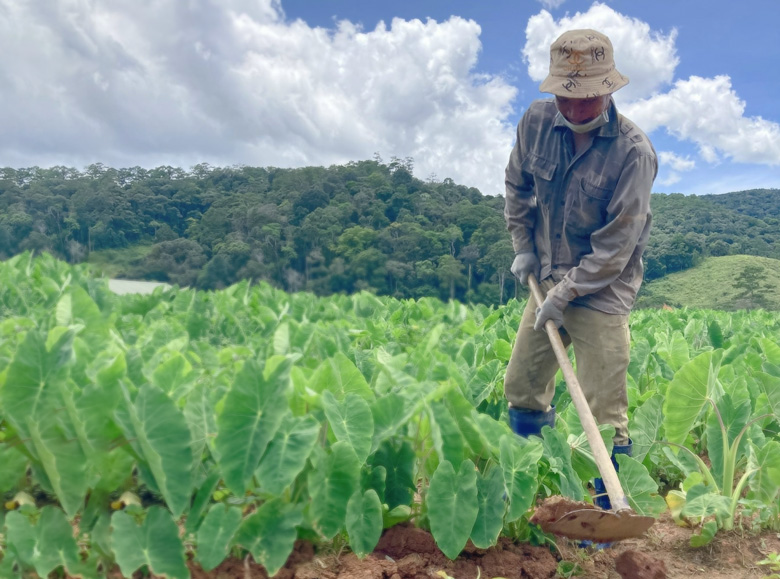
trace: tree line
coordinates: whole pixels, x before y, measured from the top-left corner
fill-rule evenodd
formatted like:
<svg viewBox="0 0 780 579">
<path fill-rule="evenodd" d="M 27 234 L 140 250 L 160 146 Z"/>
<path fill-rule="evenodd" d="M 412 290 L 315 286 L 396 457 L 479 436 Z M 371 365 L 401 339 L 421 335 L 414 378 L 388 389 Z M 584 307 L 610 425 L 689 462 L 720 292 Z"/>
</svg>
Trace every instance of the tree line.
<svg viewBox="0 0 780 579">
<path fill-rule="evenodd" d="M 0 259 L 25 251 L 48 252 L 73 264 L 105 251 L 143 248 L 141 255 L 122 272 L 125 277 L 219 290 L 241 279 L 263 280 L 289 291 L 309 290 L 319 295 L 364 290 L 405 299 L 427 296 L 500 304 L 521 292 L 509 271 L 514 255 L 503 217 L 503 197 L 483 196 L 478 189 L 431 177 L 424 181 L 413 176 L 413 160 L 393 158 L 387 163 L 378 158 L 333 166 L 290 169 L 240 166 L 216 168 L 203 163 L 188 170 L 169 166 L 117 169 L 94 163 L 81 171 L 69 167 L 0 169 Z M 771 190 L 758 197 L 774 200 L 768 212 L 759 217 L 761 202 L 725 205 L 726 195 L 715 200 L 679 195 L 653 195 L 654 227 L 645 261 L 648 280 L 695 265 L 702 256 L 741 253 L 780 258 L 778 225 L 780 191 Z"/>
</svg>

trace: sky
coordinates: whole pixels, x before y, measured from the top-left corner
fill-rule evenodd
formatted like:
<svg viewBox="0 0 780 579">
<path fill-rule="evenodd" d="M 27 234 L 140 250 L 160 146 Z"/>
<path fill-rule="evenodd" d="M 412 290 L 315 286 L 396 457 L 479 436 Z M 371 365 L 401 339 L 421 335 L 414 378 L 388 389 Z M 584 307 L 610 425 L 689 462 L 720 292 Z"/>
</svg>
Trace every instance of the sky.
<svg viewBox="0 0 780 579">
<path fill-rule="evenodd" d="M 170 165 L 188 169 L 196 165 L 282 167 L 327 166 L 374 158 L 413 158 L 416 178 L 441 181 L 447 177 L 489 195 L 504 194 L 503 175 L 520 117 L 534 99 L 549 97 L 537 89 L 547 72 L 550 44 L 563 30 L 592 27 L 611 37 L 618 70 L 630 79 L 629 85 L 614 94 L 618 109 L 646 132 L 660 157 L 654 192 L 704 195 L 758 188 L 780 188 L 780 75 L 777 71 L 779 0 L 481 0 L 33 0 L 0 0 L 0 167 L 65 166 L 83 169 L 94 162 L 117 168 Z"/>
</svg>

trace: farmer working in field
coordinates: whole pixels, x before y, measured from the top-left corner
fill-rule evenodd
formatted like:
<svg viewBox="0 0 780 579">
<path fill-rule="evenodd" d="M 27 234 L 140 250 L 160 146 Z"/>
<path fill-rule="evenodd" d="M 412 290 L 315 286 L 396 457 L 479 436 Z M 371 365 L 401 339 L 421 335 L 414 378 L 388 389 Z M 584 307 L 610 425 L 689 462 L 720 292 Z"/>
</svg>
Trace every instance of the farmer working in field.
<svg viewBox="0 0 780 579">
<path fill-rule="evenodd" d="M 504 380 L 511 427 L 519 435 L 539 434 L 544 425 L 554 426 L 555 410 L 551 405 L 555 391 L 556 358 L 544 329 L 545 322 L 552 319 L 559 328 L 565 345 L 573 344 L 579 381 L 597 422 L 615 426 L 614 453 L 632 454 L 628 430 L 626 376 L 630 357 L 628 316 L 643 278 L 642 254 L 647 244 L 651 224 L 650 195 L 657 168 L 656 154 L 645 133 L 618 112 L 611 95 L 629 82 L 615 67 L 611 42 L 605 35 L 593 30 L 571 30 L 552 43 L 549 74 L 539 88 L 555 97 L 531 103 L 518 125 L 516 141 L 506 169 L 505 217 L 516 255 L 511 270 L 524 285 L 531 273 L 535 274 L 546 297 L 540 308 L 531 299 L 525 309 Z M 601 479 L 595 481 L 599 507 L 610 508 Z"/>
</svg>

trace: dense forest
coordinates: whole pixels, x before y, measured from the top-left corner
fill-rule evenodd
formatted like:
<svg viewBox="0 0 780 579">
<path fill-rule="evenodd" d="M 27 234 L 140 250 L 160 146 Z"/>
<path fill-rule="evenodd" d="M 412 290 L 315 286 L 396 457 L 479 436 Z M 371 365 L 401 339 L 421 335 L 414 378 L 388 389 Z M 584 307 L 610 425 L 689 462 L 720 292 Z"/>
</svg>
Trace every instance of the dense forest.
<svg viewBox="0 0 780 579">
<path fill-rule="evenodd" d="M 503 218 L 503 197 L 484 196 L 476 189 L 432 177 L 425 181 L 413 177 L 413 160 L 393 158 L 385 164 L 378 156 L 374 160 L 354 162 L 339 166 L 291 169 L 197 165 L 188 171 L 173 167 L 113 169 L 97 163 L 80 171 L 69 167 L 0 169 L 0 259 L 25 251 L 49 252 L 72 263 L 87 261 L 100 251 L 142 249 L 120 274 L 129 277 L 211 289 L 222 288 L 241 279 L 263 280 L 290 291 L 308 290 L 321 295 L 362 290 L 403 298 L 429 296 L 500 304 L 519 291 L 508 269 L 514 256 Z M 654 226 L 646 257 L 647 280 L 692 267 L 705 257 L 741 254 L 780 258 L 780 190 L 754 190 L 715 196 L 653 195 Z"/>
</svg>

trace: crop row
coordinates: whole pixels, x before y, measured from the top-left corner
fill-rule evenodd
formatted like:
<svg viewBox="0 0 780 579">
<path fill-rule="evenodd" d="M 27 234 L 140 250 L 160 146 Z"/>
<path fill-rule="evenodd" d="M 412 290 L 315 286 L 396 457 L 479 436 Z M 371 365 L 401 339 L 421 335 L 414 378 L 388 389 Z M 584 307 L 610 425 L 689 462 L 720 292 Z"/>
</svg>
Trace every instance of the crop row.
<svg viewBox="0 0 780 579">
<path fill-rule="evenodd" d="M 283 566 L 297 539 L 346 541 L 359 557 L 371 552 L 385 527 L 408 521 L 430 529 L 443 552 L 454 559 L 470 539 L 478 548 L 494 545 L 501 532 L 522 539 L 544 540 L 526 521 L 536 498 L 559 493 L 576 500 L 588 500 L 587 481 L 598 474 L 576 415 L 559 383 L 557 427 L 528 442 L 510 434 L 501 385 L 521 309 L 517 301 L 499 309 L 424 299 L 401 301 L 361 294 L 321 298 L 242 283 L 220 292 L 161 291 L 148 296 L 115 296 L 86 270 L 45 257 L 20 256 L 0 265 L 0 491 L 4 496 L 1 577 L 35 570 L 42 576 L 61 566 L 73 575 L 98 576 L 116 563 L 126 577 L 141 567 L 171 577 L 188 577 L 187 564 L 213 569 L 235 549 L 249 553 L 272 574 Z M 633 509 L 656 516 L 667 507 L 658 493 L 659 482 L 672 490 L 666 498 L 676 518 L 701 528 L 698 541 L 704 543 L 721 527 L 733 526 L 737 509 L 761 512 L 761 525 L 776 524 L 780 483 L 777 417 L 780 412 L 780 319 L 768 313 L 677 312 L 638 312 L 632 319 L 633 348 L 629 391 L 635 456 L 621 462 L 620 477 Z M 612 427 L 602 428 L 610 445 Z"/>
</svg>

